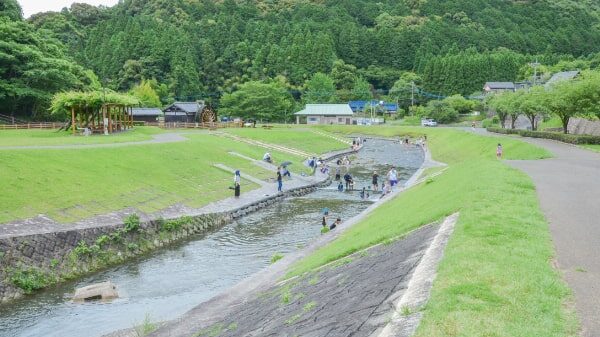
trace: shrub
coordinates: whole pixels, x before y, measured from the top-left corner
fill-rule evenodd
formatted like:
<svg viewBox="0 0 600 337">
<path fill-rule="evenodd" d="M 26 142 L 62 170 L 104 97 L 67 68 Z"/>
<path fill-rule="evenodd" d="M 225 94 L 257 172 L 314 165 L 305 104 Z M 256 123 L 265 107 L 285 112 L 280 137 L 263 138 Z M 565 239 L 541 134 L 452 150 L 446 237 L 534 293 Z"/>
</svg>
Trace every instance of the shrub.
<svg viewBox="0 0 600 337">
<path fill-rule="evenodd" d="M 192 217 L 182 217 L 182 218 L 166 221 L 163 220 L 161 227 L 162 230 L 167 231 L 174 231 L 178 230 L 185 225 L 191 222 L 192 221 Z"/>
<path fill-rule="evenodd" d="M 77 255 L 75 256 L 90 255 L 92 254 L 92 250 L 83 239 L 78 244 L 73 250 L 73 252 Z"/>
<path fill-rule="evenodd" d="M 97 238 L 96 243 L 99 247 L 101 247 L 108 243 L 111 239 L 108 235 L 101 235 L 101 236 Z"/>
<path fill-rule="evenodd" d="M 29 294 L 36 290 L 41 289 L 48 285 L 49 281 L 48 276 L 42 271 L 36 268 L 32 268 L 26 269 L 18 269 L 14 271 L 11 277 L 11 282 L 16 286 L 21 289 L 26 293 Z"/>
<path fill-rule="evenodd" d="M 555 132 L 537 131 L 523 130 L 513 129 L 491 128 L 487 128 L 488 131 L 497 133 L 506 134 L 515 134 L 520 135 L 524 137 L 541 138 L 550 139 L 572 144 L 600 144 L 600 136 L 584 135 L 579 135 L 567 134 Z"/>
<path fill-rule="evenodd" d="M 138 215 L 136 214 L 131 214 L 125 219 L 124 224 L 124 230 L 125 232 L 129 232 L 138 231 L 140 227 L 140 219 Z"/>
</svg>

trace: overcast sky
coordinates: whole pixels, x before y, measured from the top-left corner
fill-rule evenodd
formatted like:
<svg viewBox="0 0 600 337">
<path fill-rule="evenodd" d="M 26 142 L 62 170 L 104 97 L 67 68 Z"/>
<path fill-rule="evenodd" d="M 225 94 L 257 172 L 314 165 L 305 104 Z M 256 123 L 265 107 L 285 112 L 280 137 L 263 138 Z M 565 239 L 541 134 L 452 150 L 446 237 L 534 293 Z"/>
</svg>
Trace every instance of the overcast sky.
<svg viewBox="0 0 600 337">
<path fill-rule="evenodd" d="M 28 17 L 33 14 L 40 12 L 51 11 L 59 11 L 65 7 L 70 7 L 71 4 L 75 2 L 80 3 L 87 3 L 93 5 L 100 5 L 111 6 L 117 4 L 118 0 L 51 0 L 18 0 L 23 10 L 24 17 Z"/>
</svg>

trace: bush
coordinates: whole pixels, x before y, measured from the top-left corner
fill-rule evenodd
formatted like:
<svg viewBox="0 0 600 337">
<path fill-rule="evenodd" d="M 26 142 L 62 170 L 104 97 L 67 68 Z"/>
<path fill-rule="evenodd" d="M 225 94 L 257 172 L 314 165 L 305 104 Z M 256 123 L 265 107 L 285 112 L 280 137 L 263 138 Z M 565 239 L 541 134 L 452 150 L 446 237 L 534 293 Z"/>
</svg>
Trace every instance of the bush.
<svg viewBox="0 0 600 337">
<path fill-rule="evenodd" d="M 534 131 L 526 130 L 510 129 L 506 129 L 491 127 L 486 129 L 490 132 L 505 134 L 517 134 L 526 137 L 539 138 L 550 139 L 572 144 L 600 144 L 600 136 L 584 135 L 577 135 L 560 133 L 556 132 Z"/>
<path fill-rule="evenodd" d="M 433 119 L 442 124 L 447 124 L 452 123 L 458 120 L 458 112 L 448 103 L 444 101 L 434 100 L 428 103 L 427 107 L 427 111 L 428 117 Z"/>
<path fill-rule="evenodd" d="M 42 289 L 49 283 L 49 279 L 47 275 L 42 271 L 38 269 L 34 268 L 28 268 L 30 269 L 15 270 L 11 276 L 11 280 L 14 285 L 23 290 L 27 294 L 31 293 L 36 290 Z"/>
<path fill-rule="evenodd" d="M 127 232 L 138 231 L 140 227 L 140 219 L 138 215 L 136 214 L 131 214 L 125 219 L 124 224 L 124 231 Z"/>
</svg>

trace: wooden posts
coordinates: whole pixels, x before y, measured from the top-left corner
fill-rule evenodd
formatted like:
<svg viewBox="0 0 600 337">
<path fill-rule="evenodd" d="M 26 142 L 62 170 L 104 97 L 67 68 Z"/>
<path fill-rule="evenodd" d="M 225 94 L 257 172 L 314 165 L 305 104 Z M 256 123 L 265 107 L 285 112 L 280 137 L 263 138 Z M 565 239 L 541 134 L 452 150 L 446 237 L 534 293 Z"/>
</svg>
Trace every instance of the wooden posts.
<svg viewBox="0 0 600 337">
<path fill-rule="evenodd" d="M 75 108 L 73 107 L 71 107 L 72 121 L 72 134 L 75 135 L 76 133 L 76 125 L 75 112 Z"/>
</svg>

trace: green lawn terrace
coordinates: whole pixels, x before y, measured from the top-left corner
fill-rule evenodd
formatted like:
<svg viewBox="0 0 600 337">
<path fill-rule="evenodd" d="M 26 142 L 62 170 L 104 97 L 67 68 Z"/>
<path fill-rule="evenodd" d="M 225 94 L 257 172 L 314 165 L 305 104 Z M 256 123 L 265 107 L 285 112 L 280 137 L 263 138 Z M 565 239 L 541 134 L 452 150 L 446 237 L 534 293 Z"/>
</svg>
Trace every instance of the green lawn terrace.
<svg viewBox="0 0 600 337">
<path fill-rule="evenodd" d="M 276 162 L 290 161 L 294 163 L 290 168 L 293 173 L 309 172 L 302 164 L 305 158 L 297 153 L 321 153 L 344 148 L 346 145 L 332 138 L 306 130 L 275 128 L 271 130 L 256 129 L 242 132 L 246 136 L 260 139 L 264 134 L 264 144 L 286 144 L 289 151 L 272 150 L 206 131 L 174 131 L 187 140 L 168 143 L 126 144 L 131 141 L 147 140 L 164 131 L 149 127 L 137 127 L 132 130 L 107 136 L 94 136 L 90 137 L 72 136 L 68 133 L 43 130 L 24 130 L 0 132 L 0 160 L 3 164 L 0 170 L 0 224 L 45 214 L 57 222 L 67 223 L 131 207 L 142 212 L 154 212 L 178 203 L 191 207 L 201 207 L 211 202 L 230 197 L 233 178 L 230 173 L 214 166 L 220 164 L 242 171 L 242 177 L 249 176 L 263 180 L 274 178 L 275 174 L 253 163 L 249 158 L 260 160 L 266 151 L 270 151 Z M 49 149 L 26 148 L 22 149 L 2 149 L 2 146 L 31 145 L 58 145 L 81 144 L 83 140 L 88 146 L 64 147 Z M 242 183 L 242 193 L 260 187 L 255 183 L 243 178 Z M 94 144 L 105 144 L 113 142 L 120 146 L 98 147 Z"/>
</svg>

